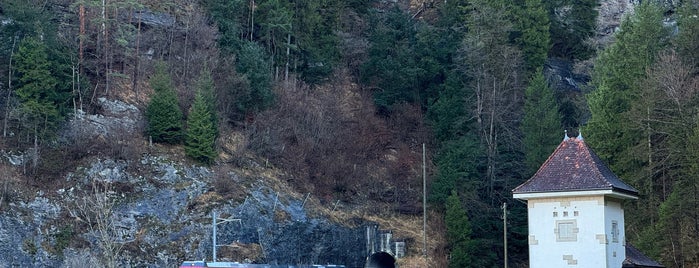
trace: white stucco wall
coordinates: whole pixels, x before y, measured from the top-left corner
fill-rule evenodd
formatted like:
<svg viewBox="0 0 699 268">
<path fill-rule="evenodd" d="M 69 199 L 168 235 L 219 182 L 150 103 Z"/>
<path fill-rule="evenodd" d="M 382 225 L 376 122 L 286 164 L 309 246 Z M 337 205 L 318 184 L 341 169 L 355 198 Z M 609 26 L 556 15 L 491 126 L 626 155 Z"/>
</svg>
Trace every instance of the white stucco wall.
<svg viewBox="0 0 699 268">
<path fill-rule="evenodd" d="M 620 267 L 624 258 L 623 237 L 623 211 L 618 201 L 606 201 L 603 195 L 593 196 L 563 197 L 555 198 L 551 197 L 538 199 L 534 198 L 528 200 L 529 243 L 530 253 L 530 268 L 561 267 Z M 557 235 L 555 231 L 558 222 L 574 222 L 577 229 L 575 241 L 557 241 Z M 620 234 L 619 242 L 610 244 L 612 220 L 617 221 Z"/>
<path fill-rule="evenodd" d="M 625 248 L 624 213 L 621 203 L 621 201 L 615 199 L 607 198 L 605 205 L 605 227 L 607 238 L 607 257 L 608 263 L 607 267 L 621 267 L 622 263 L 625 258 Z M 617 241 L 614 241 L 612 231 L 613 233 L 613 227 L 612 229 L 613 222 L 617 222 L 618 233 L 619 232 Z"/>
</svg>

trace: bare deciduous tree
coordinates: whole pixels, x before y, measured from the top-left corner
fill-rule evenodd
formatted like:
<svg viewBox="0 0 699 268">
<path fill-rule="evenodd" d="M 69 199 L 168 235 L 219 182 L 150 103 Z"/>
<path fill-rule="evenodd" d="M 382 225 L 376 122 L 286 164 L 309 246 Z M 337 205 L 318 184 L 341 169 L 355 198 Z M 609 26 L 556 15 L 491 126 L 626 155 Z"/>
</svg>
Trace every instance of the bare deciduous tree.
<svg viewBox="0 0 699 268">
<path fill-rule="evenodd" d="M 93 239 L 89 241 L 100 250 L 99 257 L 101 264 L 100 266 L 109 268 L 118 267 L 118 262 L 119 256 L 125 244 L 132 241 L 129 237 L 124 235 L 121 227 L 117 225 L 117 221 L 114 214 L 116 199 L 112 196 L 114 193 L 111 189 L 111 185 L 105 182 L 102 182 L 92 179 L 91 191 L 80 197 L 75 200 L 73 206 L 69 208 L 70 216 L 74 218 L 79 222 L 85 225 L 89 234 Z"/>
<path fill-rule="evenodd" d="M 468 108 L 471 112 L 472 119 L 476 121 L 481 141 L 486 150 L 487 158 L 486 185 L 491 202 L 495 201 L 496 188 L 511 189 L 506 178 L 498 178 L 503 172 L 502 164 L 507 160 L 501 159 L 500 151 L 516 151 L 515 148 L 504 148 L 508 146 L 515 147 L 521 142 L 517 132 L 519 117 L 521 113 L 523 98 L 522 82 L 519 76 L 522 63 L 520 50 L 508 44 L 508 35 L 512 27 L 501 7 L 494 7 L 482 2 L 472 13 L 470 19 L 471 30 L 464 40 L 464 44 L 460 50 L 458 59 L 461 63 L 462 72 L 471 80 L 468 86 L 472 96 L 467 102 Z M 495 184 L 504 184 L 500 188 Z"/>
</svg>

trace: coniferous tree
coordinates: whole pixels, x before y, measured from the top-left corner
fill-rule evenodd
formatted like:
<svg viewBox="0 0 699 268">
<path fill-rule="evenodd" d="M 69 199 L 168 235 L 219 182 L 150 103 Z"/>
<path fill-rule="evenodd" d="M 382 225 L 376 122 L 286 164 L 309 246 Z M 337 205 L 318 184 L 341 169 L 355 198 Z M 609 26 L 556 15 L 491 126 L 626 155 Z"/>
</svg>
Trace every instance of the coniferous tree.
<svg viewBox="0 0 699 268">
<path fill-rule="evenodd" d="M 204 68 L 201 72 L 199 77 L 196 82 L 197 91 L 200 91 L 202 95 L 207 106 L 207 111 L 210 113 L 212 122 L 214 124 L 214 128 L 218 129 L 218 120 L 216 104 L 217 104 L 215 91 L 214 84 L 211 72 L 208 68 Z"/>
<path fill-rule="evenodd" d="M 471 256 L 474 246 L 474 242 L 471 237 L 472 233 L 471 223 L 458 195 L 454 190 L 446 200 L 445 224 L 447 229 L 446 233 L 450 251 L 449 267 L 457 268 L 472 267 L 476 267 L 474 259 L 477 256 Z"/>
<path fill-rule="evenodd" d="M 296 2 L 296 7 L 297 12 L 294 30 L 296 32 L 297 44 L 300 49 L 300 60 L 302 65 L 299 71 L 303 79 L 310 83 L 317 83 L 331 73 L 333 67 L 338 60 L 340 55 L 338 48 L 339 40 L 335 32 L 338 28 L 341 11 L 341 5 L 345 1 L 328 1 L 300 0 Z"/>
<path fill-rule="evenodd" d="M 451 72 L 446 80 L 442 85 L 439 91 L 438 96 L 432 103 L 428 110 L 428 116 L 432 123 L 432 128 L 436 138 L 439 143 L 443 143 L 457 138 L 468 130 L 468 112 L 465 107 L 464 86 L 464 82 L 458 73 Z M 444 194 L 449 194 L 449 191 Z"/>
<path fill-rule="evenodd" d="M 445 203 L 452 191 L 456 191 L 464 196 L 473 196 L 484 187 L 483 183 L 473 179 L 481 176 L 481 172 L 484 166 L 483 155 L 485 153 L 479 141 L 478 135 L 473 130 L 476 124 L 466 109 L 466 102 L 464 82 L 459 74 L 454 72 L 449 77 L 441 89 L 437 100 L 429 107 L 428 115 L 432 123 L 432 127 L 439 146 L 439 150 L 434 159 L 437 170 L 431 189 L 430 197 L 431 201 L 441 205 Z"/>
<path fill-rule="evenodd" d="M 654 223 L 658 221 L 658 208 L 667 195 L 661 190 L 668 175 L 673 174 L 668 167 L 678 163 L 671 159 L 677 155 L 669 145 L 678 127 L 673 105 L 659 98 L 662 94 L 657 87 L 646 88 L 642 86 L 652 66 L 657 63 L 659 52 L 666 47 L 669 34 L 663 24 L 662 13 L 655 3 L 645 2 L 636 8 L 635 13 L 623 21 L 614 43 L 601 53 L 597 60 L 594 71 L 593 82 L 597 88 L 587 96 L 591 114 L 585 133 L 587 139 L 598 155 L 604 159 L 616 174 L 637 189 L 644 202 L 638 202 L 625 208 L 631 212 L 627 218 L 627 239 L 633 242 L 648 239 L 648 235 L 654 233 Z M 641 243 L 641 250 L 651 250 Z"/>
<path fill-rule="evenodd" d="M 287 1 L 273 0 L 261 1 L 255 10 L 256 15 L 255 20 L 259 21 L 260 27 L 258 31 L 261 43 L 266 47 L 268 52 L 272 57 L 272 62 L 275 67 L 283 66 L 289 59 L 285 52 L 287 48 L 292 49 L 289 44 L 293 28 L 294 21 L 293 3 Z"/>
<path fill-rule="evenodd" d="M 625 19 L 621 25 L 621 29 L 616 35 L 617 41 L 601 53 L 595 66 L 593 81 L 597 88 L 587 97 L 592 117 L 588 123 L 586 134 L 589 138 L 591 146 L 595 148 L 596 152 L 608 162 L 613 171 L 621 177 L 642 178 L 643 176 L 634 173 L 642 170 L 643 161 L 633 160 L 637 154 L 629 151 L 645 143 L 645 134 L 634 125 L 628 113 L 633 105 L 639 98 L 641 91 L 639 82 L 645 77 L 647 68 L 655 61 L 658 52 L 665 46 L 668 33 L 662 23 L 662 16 L 659 9 L 652 4 L 645 3 L 637 7 L 635 14 Z"/>
<path fill-rule="evenodd" d="M 640 227 L 641 233 L 630 237 L 634 243 L 638 240 L 638 247 L 663 261 L 670 266 L 680 266 L 684 263 L 696 263 L 699 257 L 693 252 L 696 248 L 696 232 L 699 219 L 697 212 L 685 208 L 696 207 L 699 191 L 697 187 L 697 150 L 698 146 L 696 97 L 699 90 L 699 78 L 697 70 L 691 62 L 680 58 L 678 53 L 670 48 L 659 53 L 657 59 L 647 71 L 647 75 L 641 82 L 641 95 L 633 104 L 628 114 L 634 125 L 643 127 L 642 131 L 645 135 L 642 145 L 636 147 L 636 152 L 640 152 L 643 160 L 643 172 L 639 172 L 641 179 L 633 178 L 629 180 L 641 191 L 643 200 L 632 209 L 627 221 Z"/>
<path fill-rule="evenodd" d="M 529 174 L 533 174 L 552 152 L 560 141 L 561 137 L 561 121 L 553 91 L 549 86 L 543 75 L 541 68 L 538 69 L 525 91 L 524 117 L 522 123 L 522 131 L 524 136 L 523 143 L 525 151 L 525 160 L 529 170 Z"/>
<path fill-rule="evenodd" d="M 438 97 L 439 93 L 449 74 L 449 70 L 448 66 L 451 66 L 455 49 L 458 45 L 454 42 L 453 37 L 449 36 L 444 30 L 436 28 L 424 22 L 417 25 L 416 38 L 415 44 L 413 47 L 413 56 L 415 59 L 415 63 L 418 68 L 416 72 L 417 76 L 417 90 L 415 102 L 420 104 L 425 110 L 429 108 L 429 102 Z"/>
<path fill-rule="evenodd" d="M 484 166 L 483 156 L 484 152 L 477 140 L 477 138 L 470 135 L 460 137 L 456 137 L 455 140 L 444 142 L 440 151 L 435 160 L 438 170 L 436 177 L 431 186 L 431 190 L 430 197 L 432 201 L 442 205 L 453 191 L 460 193 L 465 197 L 475 198 L 481 190 L 485 188 L 484 183 L 477 179 L 481 174 L 480 173 Z"/>
<path fill-rule="evenodd" d="M 238 105 L 239 110 L 244 113 L 252 113 L 264 110 L 273 104 L 274 98 L 272 87 L 272 78 L 270 74 L 270 64 L 267 56 L 263 48 L 253 42 L 246 42 L 242 47 L 238 59 L 237 68 L 238 72 L 245 75 L 250 85 L 248 92 L 240 92 L 239 96 Z"/>
<path fill-rule="evenodd" d="M 550 46 L 550 23 L 548 15 L 544 6 L 541 0 L 526 0 L 524 8 L 515 11 L 518 16 L 518 23 L 516 27 L 519 32 L 520 36 L 517 41 L 522 51 L 526 70 L 529 75 L 534 74 L 538 68 L 542 67 L 547 57 Z"/>
<path fill-rule="evenodd" d="M 55 127 L 60 117 L 59 104 L 61 101 L 61 95 L 57 89 L 58 82 L 55 76 L 52 72 L 52 65 L 48 58 L 47 48 L 43 42 L 33 37 L 26 37 L 20 44 L 16 57 L 16 68 L 19 79 L 19 83 L 16 93 L 21 103 L 21 110 L 25 117 L 22 121 L 27 129 L 33 132 L 35 136 L 39 136 Z"/>
<path fill-rule="evenodd" d="M 672 164 L 680 164 L 673 167 L 680 170 L 679 174 L 673 172 L 673 179 L 672 192 L 659 208 L 659 221 L 653 228 L 649 228 L 639 239 L 645 244 L 641 248 L 650 252 L 651 256 L 663 261 L 666 266 L 671 267 L 693 266 L 699 262 L 699 209 L 699 172 L 699 125 L 696 119 L 698 113 L 697 104 L 697 94 L 699 87 L 699 1 L 685 1 L 679 10 L 678 27 L 679 31 L 675 40 L 676 54 L 671 52 L 662 54 L 659 64 L 655 64 L 649 73 L 649 79 L 666 93 L 661 95 L 672 98 L 671 104 L 663 107 L 665 111 L 667 107 L 677 107 L 676 111 L 681 111 L 680 116 L 689 121 L 682 124 L 670 123 L 681 129 L 683 134 L 668 151 L 683 158 Z M 673 60 L 666 64 L 664 60 L 668 55 Z M 691 130 L 687 131 L 686 126 L 694 126 Z"/>
<path fill-rule="evenodd" d="M 362 81 L 375 87 L 374 96 L 375 103 L 381 111 L 386 112 L 390 111 L 393 104 L 401 102 L 417 102 L 419 98 L 418 77 L 422 71 L 414 56 L 415 33 L 415 23 L 410 18 L 408 14 L 397 8 L 384 13 L 375 12 L 371 18 L 374 25 L 369 34 L 369 40 L 372 44 L 368 52 L 368 59 L 361 68 Z"/>
<path fill-rule="evenodd" d="M 521 120 L 523 101 L 521 52 L 512 45 L 513 23 L 506 9 L 508 1 L 469 1 L 453 8 L 461 10 L 466 22 L 462 42 L 454 57 L 454 70 L 440 90 L 438 98 L 430 107 L 430 119 L 437 121 L 433 124 L 441 145 L 439 151 L 434 160 L 438 168 L 432 187 L 432 201 L 444 203 L 453 189 L 474 210 L 470 222 L 479 222 L 473 228 L 472 240 L 480 245 L 469 249 L 470 255 L 479 257 L 471 259 L 470 264 L 463 264 L 451 254 L 456 267 L 493 267 L 502 265 L 502 261 L 492 249 L 502 247 L 501 224 L 498 220 L 497 211 L 503 196 L 520 181 L 524 166 L 521 151 L 521 134 L 517 126 Z"/>
<path fill-rule="evenodd" d="M 550 28 L 552 44 L 549 54 L 553 56 L 561 57 L 569 59 L 588 59 L 592 54 L 593 50 L 589 45 L 588 39 L 593 36 L 595 30 L 598 11 L 599 0 L 551 0 L 546 2 L 552 27 Z"/>
<path fill-rule="evenodd" d="M 178 143 L 182 140 L 183 120 L 183 116 L 178 103 L 178 99 L 171 80 L 164 63 L 159 63 L 156 67 L 156 72 L 150 80 L 150 84 L 155 92 L 151 99 L 146 111 L 146 116 L 148 121 L 147 134 L 151 137 L 153 141 L 174 144 Z"/>
<path fill-rule="evenodd" d="M 246 0 L 205 0 L 201 2 L 207 9 L 209 14 L 216 23 L 219 34 L 217 39 L 219 45 L 225 54 L 234 54 L 238 53 L 245 42 L 248 35 L 244 26 L 249 19 L 243 14 L 249 14 L 249 7 Z"/>
<path fill-rule="evenodd" d="M 699 3 L 695 0 L 693 1 L 687 1 L 679 8 L 678 25 L 678 29 L 679 31 L 676 40 L 677 51 L 681 54 L 686 62 L 690 63 L 694 63 L 696 67 L 699 67 Z"/>
<path fill-rule="evenodd" d="M 510 148 L 520 148 L 518 128 L 512 126 L 521 119 L 523 99 L 523 84 L 520 77 L 522 64 L 521 53 L 517 48 L 509 43 L 509 38 L 513 29 L 512 24 L 505 8 L 505 1 L 491 1 L 479 0 L 471 2 L 473 8 L 470 13 L 468 23 L 469 31 L 464 38 L 463 44 L 457 55 L 458 64 L 456 68 L 460 69 L 469 81 L 466 86 L 468 98 L 467 108 L 476 122 L 476 131 L 480 136 L 480 140 L 486 152 L 487 169 L 483 177 L 488 182 L 486 192 L 491 204 L 494 204 L 497 189 L 501 187 L 508 187 L 508 180 L 501 178 L 514 176 L 514 170 L 520 170 L 516 165 L 522 161 L 513 161 L 519 154 Z"/>
<path fill-rule="evenodd" d="M 699 207 L 699 125 L 696 125 L 689 135 L 684 147 L 685 151 L 684 155 L 686 163 L 684 174 L 676 178 L 672 193 L 663 203 L 659 209 L 659 220 L 656 226 L 651 226 L 650 230 L 655 232 L 646 232 L 644 239 L 651 242 L 645 245 L 644 250 L 650 250 L 654 257 L 659 257 L 667 263 L 672 263 L 672 266 L 679 267 L 689 263 L 694 264 L 699 263 L 699 256 L 697 252 L 699 248 L 699 210 L 695 209 Z"/>
<path fill-rule="evenodd" d="M 195 100 L 190 110 L 189 116 L 187 120 L 187 126 L 185 144 L 185 151 L 188 156 L 202 163 L 207 164 L 212 163 L 216 156 L 215 143 L 217 132 L 210 110 L 211 104 L 207 102 L 206 98 L 202 90 L 198 90 L 195 97 Z"/>
<path fill-rule="evenodd" d="M 33 137 L 32 168 L 37 168 L 39 161 L 39 140 L 51 135 L 55 129 L 61 116 L 60 107 L 62 100 L 62 96 L 58 89 L 58 81 L 52 70 L 54 66 L 49 60 L 46 46 L 43 41 L 32 37 L 26 37 L 21 41 L 16 57 L 16 69 L 19 79 L 19 83 L 15 92 L 20 102 L 21 123 L 25 131 L 32 133 Z"/>
</svg>

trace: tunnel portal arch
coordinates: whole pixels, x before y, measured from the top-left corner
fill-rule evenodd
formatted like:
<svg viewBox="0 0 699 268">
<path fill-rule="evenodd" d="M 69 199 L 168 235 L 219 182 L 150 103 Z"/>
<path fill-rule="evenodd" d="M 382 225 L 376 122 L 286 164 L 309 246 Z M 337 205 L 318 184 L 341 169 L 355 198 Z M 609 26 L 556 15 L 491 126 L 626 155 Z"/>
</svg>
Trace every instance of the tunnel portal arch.
<svg viewBox="0 0 699 268">
<path fill-rule="evenodd" d="M 396 260 L 394 256 L 386 252 L 377 252 L 370 255 L 367 260 L 366 268 L 396 268 Z"/>
</svg>

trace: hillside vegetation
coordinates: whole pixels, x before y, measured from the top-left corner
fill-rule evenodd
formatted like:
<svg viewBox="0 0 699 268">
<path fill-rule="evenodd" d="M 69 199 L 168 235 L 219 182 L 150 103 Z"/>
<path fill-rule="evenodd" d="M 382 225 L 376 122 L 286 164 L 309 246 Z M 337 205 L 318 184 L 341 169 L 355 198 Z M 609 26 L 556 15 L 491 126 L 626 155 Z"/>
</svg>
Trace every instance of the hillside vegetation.
<svg viewBox="0 0 699 268">
<path fill-rule="evenodd" d="M 0 214 L 11 210 L 10 203 L 33 198 L 34 192 L 52 192 L 77 185 L 64 177 L 103 158 L 131 163 L 136 175 L 145 157 L 161 155 L 178 163 L 204 167 L 213 172 L 211 199 L 192 205 L 201 214 L 225 199 L 245 202 L 244 186 L 261 176 L 278 191 L 283 188 L 298 198 L 309 195 L 320 214 L 342 222 L 358 217 L 390 226 L 412 243 L 402 267 L 497 267 L 504 265 L 502 204 L 509 205 L 509 260 L 514 267 L 527 267 L 527 207 L 511 198 L 511 190 L 531 176 L 563 138 L 564 129 L 575 135 L 581 128 L 586 140 L 622 179 L 640 191 L 641 199 L 627 203 L 627 240 L 669 267 L 689 267 L 699 265 L 699 153 L 699 68 L 699 2 L 685 0 L 675 6 L 648 1 L 636 7 L 617 24 L 599 15 L 614 1 L 472 0 L 437 1 L 305 0 L 101 0 L 4 0 L 0 5 L 0 113 L 3 150 L 7 156 L 22 155 L 21 164 L 2 163 L 0 187 Z M 107 115 L 104 99 L 132 104 L 136 111 L 121 128 L 104 124 L 102 134 L 95 138 L 74 124 L 86 115 Z M 416 217 L 422 213 L 422 144 L 427 146 L 428 202 L 430 219 L 428 259 L 421 258 L 421 223 Z M 274 172 L 274 176 L 250 173 L 247 181 L 220 179 L 229 173 Z M 130 184 L 114 184 L 122 195 L 141 191 Z M 557 76 L 555 68 L 561 65 L 575 66 L 567 75 Z"/>
</svg>

